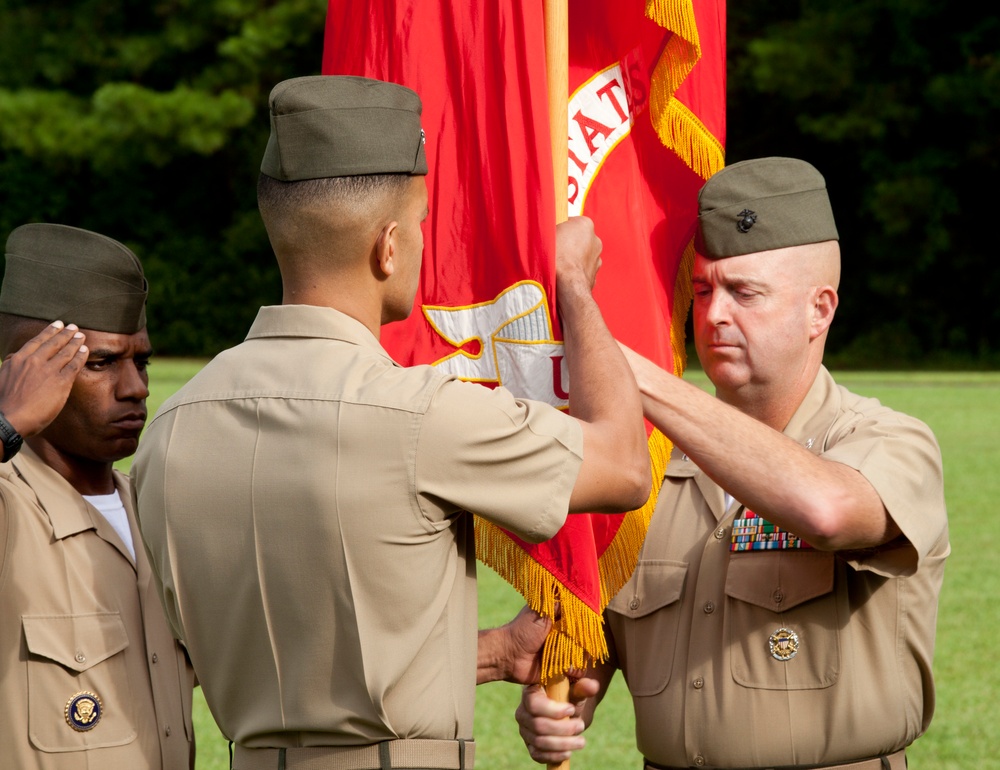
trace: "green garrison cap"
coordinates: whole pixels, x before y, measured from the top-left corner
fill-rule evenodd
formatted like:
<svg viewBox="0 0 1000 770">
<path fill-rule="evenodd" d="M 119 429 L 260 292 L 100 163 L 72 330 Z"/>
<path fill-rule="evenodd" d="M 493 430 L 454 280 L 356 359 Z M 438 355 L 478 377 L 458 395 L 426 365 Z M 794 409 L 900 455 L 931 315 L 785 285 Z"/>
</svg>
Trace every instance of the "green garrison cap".
<svg viewBox="0 0 1000 770">
<path fill-rule="evenodd" d="M 710 178 L 699 192 L 699 218 L 696 248 L 702 255 L 712 258 L 720 258 L 839 239 L 823 176 L 807 162 L 791 158 L 771 157 L 740 162 L 724 168 Z"/>
<path fill-rule="evenodd" d="M 131 250 L 111 238 L 85 230 L 64 225 L 40 223 L 20 226 L 10 233 L 6 245 L 6 264 L 0 295 L 0 312 L 31 318 L 77 324 L 81 328 L 120 334 L 134 334 L 146 326 L 145 308 L 148 286 L 139 260 Z"/>
<path fill-rule="evenodd" d="M 280 82 L 272 89 L 269 100 L 271 132 L 260 169 L 263 174 L 282 181 L 295 181 L 320 178 L 395 173 L 425 175 L 428 171 L 424 148 L 424 135 L 420 124 L 421 102 L 415 91 L 400 85 L 366 78 L 346 76 L 306 76 Z"/>
</svg>

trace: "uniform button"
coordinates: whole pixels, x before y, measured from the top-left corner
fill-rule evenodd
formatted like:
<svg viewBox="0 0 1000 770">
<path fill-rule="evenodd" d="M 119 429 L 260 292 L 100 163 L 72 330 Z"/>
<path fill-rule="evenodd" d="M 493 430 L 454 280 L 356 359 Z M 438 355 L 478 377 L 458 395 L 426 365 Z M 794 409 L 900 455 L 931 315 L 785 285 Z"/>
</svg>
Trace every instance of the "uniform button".
<svg viewBox="0 0 1000 770">
<path fill-rule="evenodd" d="M 75 660 L 79 663 L 83 663 L 86 661 L 86 657 L 82 652 L 78 652 L 75 657 Z"/>
<path fill-rule="evenodd" d="M 709 601 L 704 606 L 704 612 L 707 614 L 712 614 L 715 610 L 715 606 L 713 602 Z"/>
<path fill-rule="evenodd" d="M 772 596 L 774 603 L 778 604 L 783 603 L 784 595 L 781 589 L 777 589 L 773 592 Z"/>
<path fill-rule="evenodd" d="M 714 535 L 717 540 L 721 540 L 725 536 L 726 528 L 720 528 L 715 531 Z"/>
<path fill-rule="evenodd" d="M 166 736 L 168 737 L 170 736 L 172 731 L 170 726 L 167 726 L 164 731 Z"/>
<path fill-rule="evenodd" d="M 631 600 L 629 605 L 630 609 L 635 610 L 639 608 L 640 604 L 640 600 L 636 597 Z"/>
<path fill-rule="evenodd" d="M 158 655 L 154 652 L 151 657 L 152 664 L 156 664 L 158 661 Z"/>
<path fill-rule="evenodd" d="M 702 689 L 704 685 L 704 681 L 702 677 L 698 677 L 693 680 L 692 684 L 695 689 Z"/>
<path fill-rule="evenodd" d="M 706 763 L 705 757 L 698 755 L 694 758 L 694 762 L 696 766 L 704 766 Z"/>
</svg>

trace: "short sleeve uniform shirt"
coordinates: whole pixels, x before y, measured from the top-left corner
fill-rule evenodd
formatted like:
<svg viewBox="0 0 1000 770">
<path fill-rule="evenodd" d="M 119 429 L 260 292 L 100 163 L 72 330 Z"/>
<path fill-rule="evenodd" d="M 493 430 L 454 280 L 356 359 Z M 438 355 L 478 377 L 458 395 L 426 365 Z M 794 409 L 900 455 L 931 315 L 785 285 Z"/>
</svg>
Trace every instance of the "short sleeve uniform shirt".
<svg viewBox="0 0 1000 770">
<path fill-rule="evenodd" d="M 191 718 L 193 674 L 184 651 L 171 635 L 136 528 L 127 478 L 116 472 L 114 481 L 127 511 L 136 550 L 135 560 L 110 523 L 54 470 L 25 446 L 15 458 L 0 466 L 0 700 L 5 706 L 0 725 L 0 766 L 29 770 L 135 770 L 180 770 L 193 766 L 194 733 Z"/>
<path fill-rule="evenodd" d="M 430 367 L 405 368 L 394 364 L 368 329 L 354 319 L 328 308 L 295 305 L 262 308 L 245 342 L 217 357 L 161 408 L 147 430 L 134 464 L 140 523 L 160 579 L 169 616 L 188 646 L 206 698 L 224 734 L 248 748 L 367 744 L 390 738 L 471 739 L 476 663 L 476 588 L 472 511 L 532 542 L 551 537 L 563 523 L 582 456 L 582 433 L 576 421 L 550 407 L 444 376 Z"/>
<path fill-rule="evenodd" d="M 838 387 L 824 367 L 784 433 L 821 456 L 858 470 L 873 486 L 903 534 L 898 540 L 867 552 L 833 553 L 804 548 L 739 549 L 734 543 L 734 520 L 754 518 L 738 501 L 726 508 L 725 493 L 676 448 L 673 453 L 639 562 L 631 579 L 609 605 L 609 625 L 617 655 L 634 700 L 639 750 L 651 761 L 667 766 L 740 767 L 814 765 L 869 758 L 905 747 L 926 729 L 934 709 L 934 689 L 931 671 L 938 598 L 949 548 L 940 452 L 931 431 L 922 422 Z"/>
</svg>

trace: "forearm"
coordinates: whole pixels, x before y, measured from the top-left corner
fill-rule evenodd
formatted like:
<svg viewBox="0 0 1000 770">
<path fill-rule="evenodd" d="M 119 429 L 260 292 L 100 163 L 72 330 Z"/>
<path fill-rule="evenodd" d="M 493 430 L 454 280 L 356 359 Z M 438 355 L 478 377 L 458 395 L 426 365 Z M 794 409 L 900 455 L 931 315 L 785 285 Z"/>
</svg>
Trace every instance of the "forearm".
<svg viewBox="0 0 1000 770">
<path fill-rule="evenodd" d="M 562 285 L 559 296 L 570 388 L 570 414 L 584 424 L 584 466 L 580 472 L 591 480 L 588 493 L 578 495 L 571 502 L 571 510 L 619 510 L 639 507 L 647 499 L 650 483 L 648 453 L 642 411 L 642 404 L 633 374 L 621 350 L 612 336 L 588 287 L 583 285 Z"/>
<path fill-rule="evenodd" d="M 815 547 L 831 551 L 880 545 L 898 534 L 874 488 L 854 469 L 836 462 L 825 460 L 786 436 L 632 353 L 628 358 L 636 373 L 645 415 L 707 474 L 740 502 L 769 521 L 798 534 Z"/>
<path fill-rule="evenodd" d="M 505 627 L 489 629 L 480 629 L 478 633 L 477 650 L 477 685 L 494 681 L 508 680 L 510 674 L 509 663 L 509 646 L 506 639 Z"/>
</svg>

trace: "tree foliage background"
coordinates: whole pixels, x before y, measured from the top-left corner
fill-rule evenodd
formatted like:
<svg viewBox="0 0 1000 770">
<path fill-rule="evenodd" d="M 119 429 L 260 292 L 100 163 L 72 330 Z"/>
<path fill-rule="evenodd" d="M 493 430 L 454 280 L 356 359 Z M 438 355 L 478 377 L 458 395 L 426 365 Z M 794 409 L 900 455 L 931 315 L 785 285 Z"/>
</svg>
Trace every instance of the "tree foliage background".
<svg viewBox="0 0 1000 770">
<path fill-rule="evenodd" d="M 729 4 L 728 162 L 768 155 L 790 155 L 811 161 L 826 177 L 838 225 L 843 257 L 840 310 L 831 332 L 830 349 L 854 365 L 931 363 L 997 365 L 1000 361 L 1000 276 L 997 239 L 992 227 L 999 214 L 991 189 L 1000 161 L 1000 34 L 1000 19 L 992 11 L 930 0 L 842 0 L 838 2 L 752 1 Z"/>
<path fill-rule="evenodd" d="M 267 94 L 283 78 L 319 73 L 326 0 L 0 0 L 0 238 L 27 221 L 57 221 L 103 232 L 130 245 L 142 257 L 151 285 L 149 316 L 154 344 L 161 355 L 210 355 L 241 339 L 260 304 L 280 302 L 279 278 L 255 205 L 255 179 L 268 132 Z M 986 11 L 926 0 L 845 0 L 836 4 L 811 0 L 747 0 L 729 4 L 728 162 L 770 154 L 809 159 L 827 178 L 842 240 L 844 267 L 841 305 L 830 343 L 831 353 L 854 365 L 997 365 L 1000 361 L 1000 275 L 991 223 L 999 218 L 989 191 L 1000 159 L 1000 138 L 995 119 L 1000 98 L 1000 18 Z"/>
<path fill-rule="evenodd" d="M 208 355 L 242 339 L 260 304 L 280 302 L 280 280 L 256 206 L 256 177 L 269 130 L 267 100 L 272 85 L 288 77 L 320 73 L 325 0 L 254 2 L 247 0 L 0 0 L 0 231 L 4 240 L 12 228 L 32 220 L 71 224 L 104 233 L 132 246 L 143 262 L 151 288 L 147 317 L 155 349 L 165 355 Z"/>
</svg>

